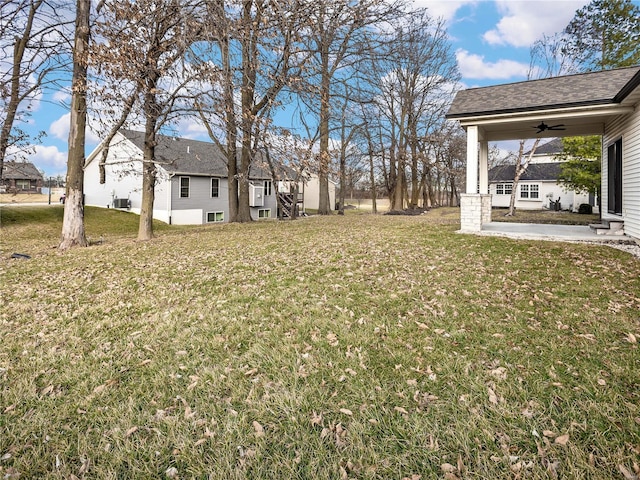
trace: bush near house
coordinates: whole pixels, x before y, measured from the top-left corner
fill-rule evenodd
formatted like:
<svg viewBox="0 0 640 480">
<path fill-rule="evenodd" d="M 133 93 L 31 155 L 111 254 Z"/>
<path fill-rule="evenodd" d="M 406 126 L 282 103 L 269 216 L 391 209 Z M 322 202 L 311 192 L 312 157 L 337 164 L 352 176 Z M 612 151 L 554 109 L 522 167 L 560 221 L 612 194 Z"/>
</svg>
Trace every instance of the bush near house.
<svg viewBox="0 0 640 480">
<path fill-rule="evenodd" d="M 58 242 L 61 207 L 51 207 L 52 217 L 15 208 L 0 230 L 0 283 L 2 341 L 0 347 L 0 477 L 5 478 L 400 478 L 630 478 L 640 460 L 639 262 L 628 254 L 605 246 L 526 241 L 458 234 L 457 210 L 435 209 L 422 216 L 351 215 L 178 229 L 166 226 L 152 242 L 136 242 L 133 214 L 87 208 L 87 234 L 104 237 L 103 243 L 61 254 L 50 247 Z M 13 251 L 31 254 L 31 260 L 10 260 Z"/>
</svg>

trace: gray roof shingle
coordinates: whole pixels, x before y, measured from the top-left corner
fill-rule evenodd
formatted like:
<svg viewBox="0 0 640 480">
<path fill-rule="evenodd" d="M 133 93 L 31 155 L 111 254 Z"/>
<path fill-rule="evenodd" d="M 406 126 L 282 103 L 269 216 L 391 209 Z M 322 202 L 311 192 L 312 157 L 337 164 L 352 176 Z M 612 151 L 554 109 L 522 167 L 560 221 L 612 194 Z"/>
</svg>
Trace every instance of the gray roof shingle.
<svg viewBox="0 0 640 480">
<path fill-rule="evenodd" d="M 2 179 L 20 179 L 39 180 L 43 180 L 42 174 L 37 169 L 32 162 L 24 162 L 6 161 L 3 166 Z"/>
<path fill-rule="evenodd" d="M 551 108 L 618 103 L 636 87 L 640 84 L 640 66 L 536 80 L 463 90 L 458 92 L 446 116 L 451 119 L 475 115 L 487 115 L 501 113 L 509 113 Z"/>
<path fill-rule="evenodd" d="M 535 151 L 534 155 L 553 155 L 558 154 L 563 151 L 563 143 L 561 138 L 555 138 L 550 141 L 538 146 Z M 527 151 L 524 155 L 529 155 L 531 151 Z"/>
<path fill-rule="evenodd" d="M 222 151 L 214 143 L 162 135 L 156 135 L 157 144 L 155 148 L 156 161 L 166 170 L 170 173 L 177 174 L 210 176 L 227 178 L 227 168 L 226 159 Z M 144 132 L 122 129 L 120 131 L 124 136 L 142 151 L 144 147 Z M 252 165 L 250 171 L 250 177 L 254 179 L 270 179 L 271 177 L 267 169 L 257 165 Z"/>
<path fill-rule="evenodd" d="M 561 163 L 548 163 L 530 164 L 527 169 L 520 178 L 521 181 L 554 181 L 558 179 L 561 167 Z M 491 168 L 488 173 L 489 182 L 513 182 L 515 174 L 515 165 L 502 165 Z"/>
</svg>

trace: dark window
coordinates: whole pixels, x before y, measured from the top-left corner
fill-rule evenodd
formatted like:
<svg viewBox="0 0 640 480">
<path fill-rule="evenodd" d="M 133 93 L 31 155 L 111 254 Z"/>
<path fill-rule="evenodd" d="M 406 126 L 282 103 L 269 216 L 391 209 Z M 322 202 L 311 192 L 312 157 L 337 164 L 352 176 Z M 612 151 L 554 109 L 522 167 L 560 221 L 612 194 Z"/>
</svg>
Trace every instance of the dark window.
<svg viewBox="0 0 640 480">
<path fill-rule="evenodd" d="M 621 214 L 622 212 L 622 139 L 619 139 L 608 147 L 608 213 Z"/>
<path fill-rule="evenodd" d="M 211 178 L 211 197 L 219 197 L 219 179 L 215 178 Z"/>
<path fill-rule="evenodd" d="M 268 180 L 264 181 L 264 195 L 266 196 L 270 196 L 272 193 L 272 182 Z"/>
<path fill-rule="evenodd" d="M 180 177 L 180 198 L 188 198 L 189 196 L 190 178 L 188 177 Z"/>
</svg>

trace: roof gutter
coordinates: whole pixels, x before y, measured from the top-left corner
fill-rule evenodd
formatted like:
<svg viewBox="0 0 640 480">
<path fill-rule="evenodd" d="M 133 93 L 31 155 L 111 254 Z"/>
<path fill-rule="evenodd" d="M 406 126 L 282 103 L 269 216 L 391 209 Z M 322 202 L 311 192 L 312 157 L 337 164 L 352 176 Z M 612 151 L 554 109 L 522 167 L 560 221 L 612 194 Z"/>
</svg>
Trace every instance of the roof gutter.
<svg viewBox="0 0 640 480">
<path fill-rule="evenodd" d="M 627 107 L 613 103 L 609 103 L 604 105 L 595 105 L 567 108 L 556 108 L 552 109 L 495 114 L 488 115 L 476 114 L 456 118 L 452 117 L 447 117 L 459 120 L 462 126 L 477 125 L 482 125 L 508 123 L 518 120 L 525 119 L 528 121 L 561 119 L 590 116 L 605 116 L 626 114 L 634 112 L 634 107 Z"/>
</svg>

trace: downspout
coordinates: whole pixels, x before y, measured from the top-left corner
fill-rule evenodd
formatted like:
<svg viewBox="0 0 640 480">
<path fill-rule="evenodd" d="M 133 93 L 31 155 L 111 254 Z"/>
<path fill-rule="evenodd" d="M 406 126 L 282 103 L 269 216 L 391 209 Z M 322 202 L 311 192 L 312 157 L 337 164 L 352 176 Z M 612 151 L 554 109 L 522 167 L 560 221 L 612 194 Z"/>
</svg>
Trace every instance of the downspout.
<svg viewBox="0 0 640 480">
<path fill-rule="evenodd" d="M 172 223 L 172 201 L 171 203 L 172 195 L 172 180 L 175 174 L 170 174 L 169 177 L 168 181 L 167 196 L 167 204 L 168 224 L 171 225 Z"/>
</svg>

